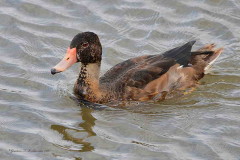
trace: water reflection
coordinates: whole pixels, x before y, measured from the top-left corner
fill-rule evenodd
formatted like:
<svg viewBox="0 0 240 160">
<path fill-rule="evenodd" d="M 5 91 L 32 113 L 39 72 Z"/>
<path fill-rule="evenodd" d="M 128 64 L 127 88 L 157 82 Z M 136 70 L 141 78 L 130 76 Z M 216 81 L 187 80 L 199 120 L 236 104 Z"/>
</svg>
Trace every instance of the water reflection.
<svg viewBox="0 0 240 160">
<path fill-rule="evenodd" d="M 86 141 L 86 138 L 93 136 L 96 136 L 96 134 L 92 129 L 95 124 L 96 118 L 94 118 L 92 114 L 93 110 L 94 109 L 83 107 L 82 106 L 81 111 L 79 114 L 82 118 L 83 122 L 81 122 L 78 126 L 79 128 L 83 128 L 81 129 L 75 129 L 60 125 L 51 125 L 51 129 L 55 131 L 56 131 L 64 137 L 61 139 L 65 140 L 73 142 L 73 143 L 82 145 L 82 149 L 77 151 L 82 152 L 92 151 L 94 148 L 90 143 Z M 61 146 L 65 148 L 67 147 L 63 146 Z M 86 134 L 87 132 L 87 136 Z M 71 150 L 70 148 L 69 150 Z"/>
</svg>

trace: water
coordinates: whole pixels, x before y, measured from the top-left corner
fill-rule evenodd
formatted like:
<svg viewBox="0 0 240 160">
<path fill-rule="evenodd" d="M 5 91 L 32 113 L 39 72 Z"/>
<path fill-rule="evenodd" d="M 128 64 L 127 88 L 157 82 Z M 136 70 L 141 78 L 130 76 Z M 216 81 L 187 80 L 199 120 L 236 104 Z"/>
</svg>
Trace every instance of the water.
<svg viewBox="0 0 240 160">
<path fill-rule="evenodd" d="M 166 160 L 209 159 L 240 160 L 240 154 L 240 84 L 239 49 L 240 4 L 238 0 L 148 0 L 54 0 L 0 0 L 0 125 L 0 156 L 2 160 L 30 159 L 35 160 L 42 159 L 47 160 L 57 159 L 126 160 Z M 102 74 L 117 63 L 127 59 L 144 54 L 157 54 L 192 40 L 197 40 L 195 50 L 205 44 L 215 42 L 219 47 L 223 46 L 225 50 L 215 64 L 210 74 L 201 80 L 201 85 L 192 93 L 156 104 L 148 103 L 128 104 L 124 107 L 114 107 L 104 106 L 106 109 L 94 109 L 87 105 L 79 104 L 71 99 L 73 85 L 77 77 L 79 67 L 76 65 L 65 72 L 54 76 L 50 75 L 50 70 L 63 56 L 73 36 L 82 31 L 92 31 L 98 34 L 103 46 L 103 55 Z"/>
</svg>

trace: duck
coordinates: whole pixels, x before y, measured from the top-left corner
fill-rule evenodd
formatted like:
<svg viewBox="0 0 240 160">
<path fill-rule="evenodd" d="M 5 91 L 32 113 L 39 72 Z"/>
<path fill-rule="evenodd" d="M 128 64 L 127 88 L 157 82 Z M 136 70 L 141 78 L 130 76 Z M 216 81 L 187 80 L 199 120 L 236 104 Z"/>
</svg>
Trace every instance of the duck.
<svg viewBox="0 0 240 160">
<path fill-rule="evenodd" d="M 95 103 L 106 103 L 116 101 L 161 101 L 167 98 L 175 92 L 181 92 L 190 88 L 193 88 L 197 86 L 199 80 L 203 78 L 206 72 L 212 65 L 223 51 L 223 48 L 216 49 L 214 44 L 208 44 L 195 51 L 191 51 L 193 46 L 196 41 L 191 41 L 181 46 L 169 50 L 161 54 L 143 55 L 129 59 L 117 64 L 100 77 L 100 70 L 102 58 L 102 46 L 97 34 L 88 31 L 79 33 L 73 38 L 68 48 L 64 57 L 56 66 L 51 69 L 51 74 L 54 75 L 57 73 L 63 72 L 76 63 L 81 63 L 79 75 L 74 85 L 73 91 L 75 96 L 80 99 Z"/>
</svg>

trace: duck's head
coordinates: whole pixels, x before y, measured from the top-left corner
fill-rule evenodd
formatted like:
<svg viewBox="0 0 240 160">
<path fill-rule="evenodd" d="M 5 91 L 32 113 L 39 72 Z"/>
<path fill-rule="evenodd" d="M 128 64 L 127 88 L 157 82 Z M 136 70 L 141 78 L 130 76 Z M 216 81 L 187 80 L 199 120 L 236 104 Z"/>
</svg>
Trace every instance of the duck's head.
<svg viewBox="0 0 240 160">
<path fill-rule="evenodd" d="M 59 73 L 66 70 L 66 69 L 70 67 L 74 64 L 78 62 L 81 62 L 82 64 L 97 63 L 101 61 L 102 55 L 102 49 L 101 44 L 98 37 L 95 33 L 91 32 L 84 32 L 76 35 L 72 40 L 69 47 L 68 48 L 66 54 L 62 60 L 54 67 L 51 70 L 51 74 L 54 74 Z"/>
</svg>

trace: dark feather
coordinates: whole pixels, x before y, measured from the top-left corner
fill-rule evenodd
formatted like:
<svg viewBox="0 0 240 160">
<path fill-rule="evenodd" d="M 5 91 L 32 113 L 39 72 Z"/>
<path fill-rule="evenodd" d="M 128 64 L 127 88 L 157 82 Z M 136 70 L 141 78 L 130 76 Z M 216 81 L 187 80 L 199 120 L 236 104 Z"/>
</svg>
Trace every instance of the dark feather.
<svg viewBox="0 0 240 160">
<path fill-rule="evenodd" d="M 192 57 L 194 55 L 199 55 L 206 54 L 204 55 L 212 54 L 215 52 L 213 51 L 194 51 L 196 52 L 191 52 Z"/>
<path fill-rule="evenodd" d="M 181 65 L 185 66 L 184 67 L 188 66 L 188 64 L 190 60 L 191 55 L 191 51 L 192 47 L 196 41 L 191 41 L 182 46 L 178 47 L 175 48 L 164 53 L 163 52 L 163 56 L 167 57 L 172 58 L 178 63 Z"/>
<path fill-rule="evenodd" d="M 153 63 L 146 63 L 135 68 L 125 73 L 126 83 L 127 86 L 139 88 L 143 88 L 150 82 L 158 78 L 169 70 L 169 68 L 175 64 L 177 63 L 172 59 L 168 58 L 163 58 L 161 59 L 157 59 L 157 61 Z M 141 70 L 138 68 L 142 68 Z"/>
</svg>

